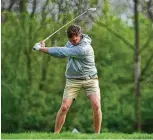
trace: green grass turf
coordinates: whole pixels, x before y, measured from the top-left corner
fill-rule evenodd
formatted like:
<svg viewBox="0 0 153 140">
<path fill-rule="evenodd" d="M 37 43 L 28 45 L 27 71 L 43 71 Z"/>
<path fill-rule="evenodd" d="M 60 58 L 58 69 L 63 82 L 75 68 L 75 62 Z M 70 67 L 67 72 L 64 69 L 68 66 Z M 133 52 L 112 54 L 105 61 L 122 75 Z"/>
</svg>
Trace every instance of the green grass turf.
<svg viewBox="0 0 153 140">
<path fill-rule="evenodd" d="M 93 134 L 77 133 L 67 132 L 66 134 L 65 132 L 63 133 L 58 134 L 50 133 L 40 132 L 42 133 L 34 132 L 28 132 L 26 133 L 2 133 L 1 136 L 2 139 L 153 139 L 153 134 L 139 133 L 128 134 L 124 133 L 109 133 Z"/>
</svg>

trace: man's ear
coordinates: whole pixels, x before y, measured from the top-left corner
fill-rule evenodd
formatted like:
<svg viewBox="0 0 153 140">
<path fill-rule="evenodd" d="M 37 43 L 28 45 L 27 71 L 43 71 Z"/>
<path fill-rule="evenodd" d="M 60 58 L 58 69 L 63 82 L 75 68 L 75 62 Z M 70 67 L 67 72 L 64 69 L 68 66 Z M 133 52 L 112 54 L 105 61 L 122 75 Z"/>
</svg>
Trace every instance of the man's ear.
<svg viewBox="0 0 153 140">
<path fill-rule="evenodd" d="M 83 38 L 83 34 L 81 32 L 81 36 L 80 34 L 81 40 Z"/>
</svg>

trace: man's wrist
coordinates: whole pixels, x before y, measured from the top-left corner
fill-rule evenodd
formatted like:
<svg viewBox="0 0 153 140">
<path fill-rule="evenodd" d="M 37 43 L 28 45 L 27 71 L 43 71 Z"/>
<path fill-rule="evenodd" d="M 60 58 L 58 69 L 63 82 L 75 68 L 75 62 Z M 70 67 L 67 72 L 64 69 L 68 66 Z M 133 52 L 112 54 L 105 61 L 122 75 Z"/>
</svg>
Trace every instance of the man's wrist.
<svg viewBox="0 0 153 140">
<path fill-rule="evenodd" d="M 43 52 L 48 53 L 48 47 L 41 47 L 40 46 L 39 51 Z"/>
</svg>

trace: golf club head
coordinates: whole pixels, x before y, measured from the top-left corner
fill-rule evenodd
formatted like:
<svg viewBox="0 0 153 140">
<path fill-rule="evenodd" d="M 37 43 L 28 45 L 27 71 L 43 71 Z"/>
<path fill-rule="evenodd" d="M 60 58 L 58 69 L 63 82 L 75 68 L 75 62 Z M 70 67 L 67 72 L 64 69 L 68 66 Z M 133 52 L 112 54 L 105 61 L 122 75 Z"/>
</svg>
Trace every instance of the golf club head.
<svg viewBox="0 0 153 140">
<path fill-rule="evenodd" d="M 96 11 L 96 8 L 89 8 L 88 11 L 92 11 L 90 12 Z"/>
<path fill-rule="evenodd" d="M 88 14 L 90 18 L 94 23 L 95 21 L 95 20 L 91 13 L 96 11 L 96 8 L 89 8 L 87 11 Z"/>
</svg>

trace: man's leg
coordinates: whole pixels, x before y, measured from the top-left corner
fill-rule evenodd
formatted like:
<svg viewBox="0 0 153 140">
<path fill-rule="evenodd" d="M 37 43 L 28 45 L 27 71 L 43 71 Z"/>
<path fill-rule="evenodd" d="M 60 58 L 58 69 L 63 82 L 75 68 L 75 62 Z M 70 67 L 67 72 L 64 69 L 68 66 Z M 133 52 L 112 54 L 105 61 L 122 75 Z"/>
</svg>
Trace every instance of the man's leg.
<svg viewBox="0 0 153 140">
<path fill-rule="evenodd" d="M 65 99 L 63 99 L 61 106 L 57 114 L 56 119 L 55 129 L 55 133 L 60 133 L 60 132 L 65 121 L 66 115 L 72 103 L 73 99 L 69 98 L 71 99 L 67 98 Z"/>
<path fill-rule="evenodd" d="M 100 133 L 101 128 L 102 116 L 101 106 L 100 99 L 99 95 L 98 95 L 95 93 L 96 94 L 92 94 L 88 95 L 88 97 L 91 103 L 93 111 L 93 120 L 95 133 Z"/>
</svg>

